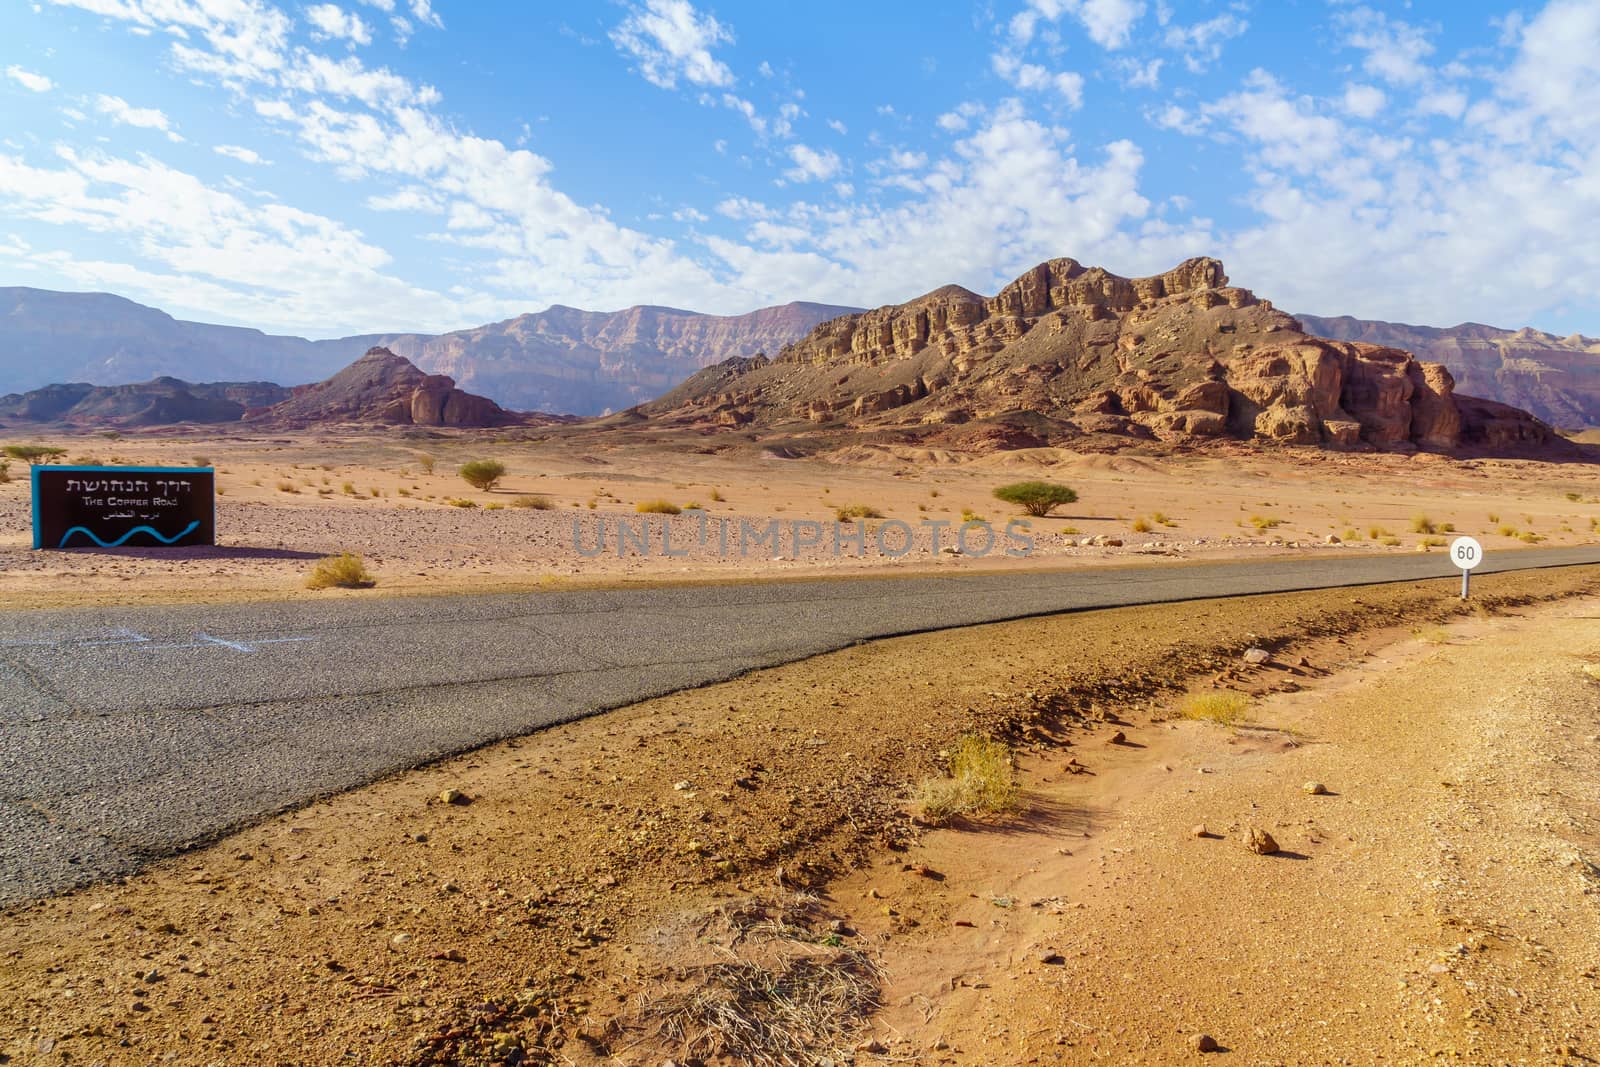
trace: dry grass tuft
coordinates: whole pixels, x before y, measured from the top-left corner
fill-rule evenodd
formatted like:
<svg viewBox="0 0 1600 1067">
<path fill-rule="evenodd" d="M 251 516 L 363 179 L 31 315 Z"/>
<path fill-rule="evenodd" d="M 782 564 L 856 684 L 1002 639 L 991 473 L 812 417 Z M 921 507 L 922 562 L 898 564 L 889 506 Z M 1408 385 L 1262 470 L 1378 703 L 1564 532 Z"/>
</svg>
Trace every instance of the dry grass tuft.
<svg viewBox="0 0 1600 1067">
<path fill-rule="evenodd" d="M 307 579 L 306 586 L 311 589 L 338 588 L 370 588 L 376 584 L 376 580 L 366 569 L 362 558 L 356 554 L 347 552 L 339 555 L 326 557 L 316 563 Z"/>
<path fill-rule="evenodd" d="M 1227 725 L 1237 722 L 1248 708 L 1248 698 L 1242 694 L 1230 691 L 1220 691 L 1192 695 L 1183 702 L 1179 710 L 1183 718 L 1215 722 Z"/>
<path fill-rule="evenodd" d="M 859 519 L 869 519 L 884 518 L 883 514 L 875 508 L 867 505 L 855 504 L 837 508 L 835 512 L 836 522 L 847 522 Z"/>
<path fill-rule="evenodd" d="M 535 495 L 519 495 L 510 502 L 510 506 L 517 509 L 550 510 L 555 506 L 548 496 L 533 494 Z"/>
<path fill-rule="evenodd" d="M 949 757 L 950 777 L 926 780 L 920 788 L 918 798 L 924 818 L 934 824 L 959 816 L 1003 813 L 1015 807 L 1019 790 L 1013 772 L 1011 751 L 1004 742 L 975 735 L 966 735 L 960 739 Z"/>
<path fill-rule="evenodd" d="M 657 500 L 641 501 L 636 506 L 636 512 L 642 514 L 653 514 L 676 515 L 680 514 L 682 509 L 669 501 L 658 499 Z"/>
</svg>

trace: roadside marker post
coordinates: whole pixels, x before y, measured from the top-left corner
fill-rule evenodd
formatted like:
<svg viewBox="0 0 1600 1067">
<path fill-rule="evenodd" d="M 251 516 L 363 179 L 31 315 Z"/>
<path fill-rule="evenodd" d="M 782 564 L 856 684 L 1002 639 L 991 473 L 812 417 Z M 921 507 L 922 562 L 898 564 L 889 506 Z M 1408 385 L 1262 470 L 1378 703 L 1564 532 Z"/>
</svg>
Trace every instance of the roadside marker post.
<svg viewBox="0 0 1600 1067">
<path fill-rule="evenodd" d="M 1452 563 L 1462 571 L 1461 599 L 1466 600 L 1469 596 L 1471 571 L 1482 563 L 1484 556 L 1482 547 L 1476 539 L 1469 536 L 1463 536 L 1455 539 L 1450 545 L 1449 552 Z"/>
</svg>

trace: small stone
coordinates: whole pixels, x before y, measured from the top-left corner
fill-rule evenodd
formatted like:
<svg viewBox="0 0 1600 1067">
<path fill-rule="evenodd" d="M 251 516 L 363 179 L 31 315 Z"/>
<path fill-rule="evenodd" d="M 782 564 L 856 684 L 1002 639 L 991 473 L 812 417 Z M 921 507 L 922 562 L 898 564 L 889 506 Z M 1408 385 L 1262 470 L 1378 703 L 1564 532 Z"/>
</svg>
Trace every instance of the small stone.
<svg viewBox="0 0 1600 1067">
<path fill-rule="evenodd" d="M 1215 1039 L 1206 1034 L 1196 1034 L 1190 1038 L 1189 1043 L 1196 1052 L 1204 1054 L 1218 1051 L 1219 1047 Z"/>
<path fill-rule="evenodd" d="M 674 784 L 673 788 L 677 791 L 685 791 L 691 789 L 691 782 L 684 780 Z"/>
<path fill-rule="evenodd" d="M 1332 534 L 1328 534 L 1324 539 L 1324 543 L 1330 545 L 1337 545 L 1342 544 L 1342 539 L 1336 535 Z"/>
<path fill-rule="evenodd" d="M 1051 966 L 1059 966 L 1065 964 L 1065 959 L 1063 955 L 1054 951 L 1047 950 L 1039 955 L 1039 963 Z"/>
<path fill-rule="evenodd" d="M 1118 731 L 1113 734 L 1108 743 L 1114 745 L 1124 744 L 1127 739 L 1125 733 L 1121 731 Z"/>
<path fill-rule="evenodd" d="M 439 794 L 439 798 L 442 803 L 453 805 L 463 805 L 471 803 L 471 799 L 463 792 L 454 788 L 449 788 L 444 790 Z"/>
<path fill-rule="evenodd" d="M 403 947 L 412 941 L 412 936 L 405 933 L 400 933 L 393 936 L 390 940 L 391 945 L 397 948 Z"/>
<path fill-rule="evenodd" d="M 1248 649 L 1243 653 L 1242 658 L 1246 663 L 1257 665 L 1268 663 L 1271 659 L 1271 653 L 1265 649 L 1257 647 L 1253 647 Z"/>
<path fill-rule="evenodd" d="M 1262 855 L 1270 855 L 1279 852 L 1279 847 L 1274 838 L 1268 832 L 1256 827 L 1251 827 L 1246 844 L 1250 851 Z"/>
<path fill-rule="evenodd" d="M 1208 838 L 1210 835 L 1208 828 L 1202 823 L 1192 827 L 1190 832 L 1192 837 L 1199 838 Z"/>
<path fill-rule="evenodd" d="M 877 1055 L 881 1055 L 887 1052 L 886 1046 L 876 1039 L 870 1039 L 858 1045 L 857 1044 L 855 1051 L 859 1053 L 863 1053 Z"/>
<path fill-rule="evenodd" d="M 1304 793 L 1311 795 L 1327 795 L 1328 791 L 1327 787 L 1323 783 L 1316 781 L 1306 781 L 1302 787 Z"/>
<path fill-rule="evenodd" d="M 426 843 L 429 839 L 427 833 L 423 832 L 413 835 L 413 841 L 417 843 Z"/>
</svg>

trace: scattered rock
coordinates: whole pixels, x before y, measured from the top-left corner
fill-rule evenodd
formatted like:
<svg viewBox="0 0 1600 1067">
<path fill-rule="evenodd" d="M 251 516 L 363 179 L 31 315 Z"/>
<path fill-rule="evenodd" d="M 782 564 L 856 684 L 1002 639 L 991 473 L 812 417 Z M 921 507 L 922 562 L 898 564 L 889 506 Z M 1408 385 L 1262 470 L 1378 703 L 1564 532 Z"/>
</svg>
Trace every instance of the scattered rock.
<svg viewBox="0 0 1600 1067">
<path fill-rule="evenodd" d="M 471 798 L 463 792 L 454 788 L 449 788 L 442 791 L 439 795 L 439 800 L 443 803 L 451 805 L 465 805 L 471 803 Z"/>
<path fill-rule="evenodd" d="M 391 945 L 397 948 L 401 948 L 410 943 L 413 939 L 411 935 L 404 933 L 399 933 L 390 938 Z"/>
<path fill-rule="evenodd" d="M 1268 663 L 1271 659 L 1271 653 L 1265 649 L 1257 647 L 1253 647 L 1248 649 L 1243 653 L 1242 658 L 1246 663 L 1257 665 Z"/>
<path fill-rule="evenodd" d="M 1206 1034 L 1196 1034 L 1191 1037 L 1189 1043 L 1196 1052 L 1204 1054 L 1218 1051 L 1219 1046 L 1214 1038 Z"/>
<path fill-rule="evenodd" d="M 1265 855 L 1276 854 L 1279 850 L 1279 846 L 1273 837 L 1265 831 L 1256 827 L 1251 827 L 1246 844 L 1248 849 L 1256 854 Z"/>
<path fill-rule="evenodd" d="M 1202 823 L 1192 827 L 1190 832 L 1193 837 L 1202 839 L 1209 838 L 1210 833 L 1206 825 Z"/>
<path fill-rule="evenodd" d="M 1127 740 L 1125 733 L 1122 731 L 1118 731 L 1113 734 L 1107 743 L 1114 745 L 1119 745 L 1124 744 Z"/>
<path fill-rule="evenodd" d="M 1341 538 L 1333 534 L 1329 534 L 1324 538 L 1324 543 L 1330 545 L 1338 545 L 1343 543 Z"/>
<path fill-rule="evenodd" d="M 1317 781 L 1307 781 L 1302 788 L 1305 793 L 1311 795 L 1327 795 L 1328 791 L 1326 786 L 1322 783 Z"/>
<path fill-rule="evenodd" d="M 863 1053 L 875 1055 L 881 1055 L 887 1052 L 887 1047 L 879 1041 L 875 1039 L 870 1039 L 856 1046 L 855 1051 L 859 1053 Z"/>
<path fill-rule="evenodd" d="M 1054 966 L 1060 966 L 1065 964 L 1065 959 L 1062 954 L 1053 950 L 1044 950 L 1038 957 L 1040 963 L 1045 965 Z"/>
</svg>

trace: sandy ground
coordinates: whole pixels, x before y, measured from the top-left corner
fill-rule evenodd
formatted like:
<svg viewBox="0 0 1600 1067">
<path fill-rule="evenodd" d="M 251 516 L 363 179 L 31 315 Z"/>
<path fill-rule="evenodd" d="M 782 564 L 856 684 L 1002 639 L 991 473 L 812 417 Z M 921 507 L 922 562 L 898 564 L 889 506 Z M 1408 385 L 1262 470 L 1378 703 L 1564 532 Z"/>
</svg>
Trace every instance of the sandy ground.
<svg viewBox="0 0 1600 1067">
<path fill-rule="evenodd" d="M 1172 1063 L 1198 1056 L 1188 1043 L 1204 1032 L 1237 1063 L 1580 1062 L 1600 1050 L 1595 788 L 1600 771 L 1600 630 L 1600 568 L 1484 577 L 1471 611 L 1441 582 L 1087 613 L 883 641 L 619 710 L 408 773 L 285 815 L 127 880 L 10 910 L 0 924 L 0 1053 L 19 1063 L 733 1063 Z M 940 751 L 968 731 L 1007 738 L 1016 750 L 1024 803 L 1015 815 L 936 830 L 917 822 L 917 784 L 940 774 Z M 1216 687 L 1248 694 L 1247 720 L 1233 728 L 1172 718 L 1184 694 Z M 1240 843 L 1250 826 L 1270 830 L 1285 852 L 1259 857 Z M 1274 653 L 1259 667 L 1241 659 L 1252 645 Z"/>
<path fill-rule="evenodd" d="M 26 467 L 13 463 L 13 482 L 0 486 L 0 596 L 16 606 L 174 599 L 304 596 L 303 578 L 315 559 L 344 550 L 363 554 L 383 591 L 398 593 L 648 580 L 701 580 L 877 571 L 1097 565 L 1139 558 L 1212 558 L 1322 551 L 1412 552 L 1461 532 L 1481 537 L 1490 551 L 1593 541 L 1600 508 L 1590 470 L 1584 465 L 1252 449 L 1191 455 L 1083 454 L 1044 448 L 977 457 L 927 450 L 854 448 L 821 458 L 781 459 L 759 448 L 577 434 L 520 441 L 472 434 L 416 438 L 381 433 L 258 437 L 194 434 L 49 438 L 71 461 L 217 466 L 219 548 L 208 550 L 121 549 L 32 552 Z M 1028 558 L 1006 558 L 1024 543 L 1003 533 L 1017 512 L 991 497 L 995 486 L 1029 477 L 1060 481 L 1077 488 L 1081 501 L 1031 525 Z M 494 492 L 474 491 L 454 472 L 476 457 L 500 459 L 510 472 Z M 860 505 L 884 516 L 866 520 L 862 552 L 833 534 L 836 509 Z M 952 546 L 965 515 L 984 518 L 1001 537 L 985 556 L 987 537 L 974 529 L 961 556 L 935 551 L 935 521 L 940 548 Z M 704 509 L 673 519 L 641 516 L 636 506 L 654 500 Z M 820 545 L 795 547 L 796 521 L 825 524 Z M 515 507 L 527 496 L 545 497 L 548 511 Z M 757 540 L 776 519 L 781 544 Z M 1083 545 L 1093 537 L 1121 540 L 1121 546 Z"/>
</svg>

